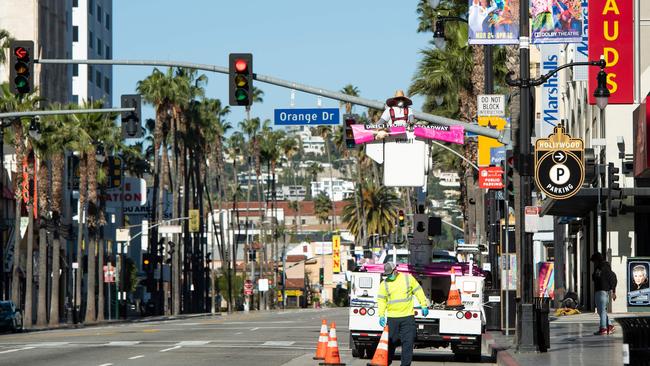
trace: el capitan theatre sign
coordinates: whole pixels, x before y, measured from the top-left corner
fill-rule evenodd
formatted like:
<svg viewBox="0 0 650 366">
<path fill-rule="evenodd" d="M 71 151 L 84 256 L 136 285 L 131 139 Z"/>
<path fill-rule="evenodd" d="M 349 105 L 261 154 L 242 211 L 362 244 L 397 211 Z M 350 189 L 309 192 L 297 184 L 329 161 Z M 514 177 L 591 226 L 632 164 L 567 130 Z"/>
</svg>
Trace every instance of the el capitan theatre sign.
<svg viewBox="0 0 650 366">
<path fill-rule="evenodd" d="M 634 0 L 588 0 L 588 18 L 589 29 L 588 44 L 589 60 L 598 60 L 603 54 L 607 63 L 605 70 L 607 74 L 607 86 L 611 94 L 608 104 L 630 104 L 634 102 L 634 49 L 633 38 L 634 28 L 633 17 L 634 13 L 633 4 Z M 589 104 L 595 104 L 593 93 L 597 85 L 596 81 L 599 68 L 595 67 L 589 67 Z"/>
</svg>

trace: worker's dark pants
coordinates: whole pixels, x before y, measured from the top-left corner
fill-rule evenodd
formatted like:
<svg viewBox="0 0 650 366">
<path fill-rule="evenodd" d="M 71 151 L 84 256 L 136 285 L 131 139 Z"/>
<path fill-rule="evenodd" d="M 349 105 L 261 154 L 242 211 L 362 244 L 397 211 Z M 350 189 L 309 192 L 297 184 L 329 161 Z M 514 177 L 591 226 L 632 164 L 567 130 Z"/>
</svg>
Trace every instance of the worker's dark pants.
<svg viewBox="0 0 650 366">
<path fill-rule="evenodd" d="M 410 366 L 412 360 L 414 343 L 416 335 L 416 328 L 415 319 L 413 315 L 409 316 L 396 318 L 388 318 L 389 336 L 389 362 L 392 360 L 395 352 L 395 348 L 401 343 L 401 366 Z"/>
</svg>

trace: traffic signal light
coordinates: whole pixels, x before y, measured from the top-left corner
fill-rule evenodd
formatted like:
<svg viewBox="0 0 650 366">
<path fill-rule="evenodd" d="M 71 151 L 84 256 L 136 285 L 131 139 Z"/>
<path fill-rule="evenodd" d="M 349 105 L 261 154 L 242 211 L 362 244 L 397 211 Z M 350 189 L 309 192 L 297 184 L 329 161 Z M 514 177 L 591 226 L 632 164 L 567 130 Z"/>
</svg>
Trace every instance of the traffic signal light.
<svg viewBox="0 0 650 366">
<path fill-rule="evenodd" d="M 345 127 L 345 142 L 348 149 L 352 149 L 357 147 L 355 140 L 353 132 L 352 125 L 357 124 L 357 115 L 349 114 L 344 115 Z"/>
<path fill-rule="evenodd" d="M 620 169 L 614 166 L 614 163 L 610 162 L 607 168 L 608 190 L 607 207 L 609 216 L 617 216 L 619 212 L 623 209 L 622 198 L 623 200 L 622 190 L 620 189 L 619 180 L 620 178 L 618 174 L 620 171 Z"/>
<path fill-rule="evenodd" d="M 154 267 L 154 255 L 150 253 L 143 253 L 142 258 L 142 270 L 147 273 L 152 272 Z"/>
<path fill-rule="evenodd" d="M 253 82 L 253 57 L 251 53 L 235 53 L 229 55 L 229 104 L 232 106 L 249 106 L 252 104 Z"/>
<path fill-rule="evenodd" d="M 121 112 L 122 137 L 125 139 L 134 138 L 143 138 L 143 130 L 141 124 L 141 96 L 138 94 L 134 94 L 130 95 L 121 95 L 121 108 L 135 108 L 135 111 Z"/>
<path fill-rule="evenodd" d="M 404 227 L 405 225 L 405 215 L 403 210 L 399 210 L 398 213 L 398 223 L 400 227 Z"/>
<path fill-rule="evenodd" d="M 10 45 L 10 88 L 12 93 L 17 94 L 26 94 L 34 90 L 33 71 L 33 55 L 34 41 L 12 41 Z"/>
<path fill-rule="evenodd" d="M 197 209 L 190 209 L 189 212 L 189 232 L 198 232 L 199 230 L 199 210 Z"/>
<path fill-rule="evenodd" d="M 319 284 L 322 286 L 324 286 L 324 268 L 320 268 L 319 271 Z"/>
</svg>

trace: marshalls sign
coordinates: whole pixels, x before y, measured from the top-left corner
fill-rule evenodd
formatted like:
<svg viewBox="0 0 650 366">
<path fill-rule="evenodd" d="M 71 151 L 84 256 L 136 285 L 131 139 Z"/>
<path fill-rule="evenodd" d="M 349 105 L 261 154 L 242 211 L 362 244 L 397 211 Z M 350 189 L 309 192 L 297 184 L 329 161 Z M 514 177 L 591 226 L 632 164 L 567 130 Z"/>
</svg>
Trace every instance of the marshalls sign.
<svg viewBox="0 0 650 366">
<path fill-rule="evenodd" d="M 505 95 L 489 94 L 479 95 L 477 102 L 477 114 L 479 117 L 490 116 L 505 116 Z"/>
</svg>

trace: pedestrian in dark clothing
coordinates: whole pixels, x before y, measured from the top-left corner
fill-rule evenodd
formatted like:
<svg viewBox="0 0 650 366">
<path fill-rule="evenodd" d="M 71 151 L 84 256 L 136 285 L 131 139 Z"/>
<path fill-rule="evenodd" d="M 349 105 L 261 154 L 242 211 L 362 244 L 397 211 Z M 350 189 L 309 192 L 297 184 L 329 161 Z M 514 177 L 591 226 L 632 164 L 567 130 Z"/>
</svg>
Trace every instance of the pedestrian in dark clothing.
<svg viewBox="0 0 650 366">
<path fill-rule="evenodd" d="M 594 264 L 594 271 L 592 275 L 592 279 L 594 283 L 595 299 L 596 306 L 600 317 L 600 323 L 599 330 L 593 334 L 600 335 L 610 334 L 614 332 L 614 326 L 612 322 L 608 317 L 607 312 L 607 306 L 609 302 L 610 291 L 613 300 L 616 300 L 616 293 L 617 279 L 616 275 L 611 269 L 610 264 L 606 262 L 602 254 L 596 251 L 591 257 L 591 260 Z"/>
</svg>

